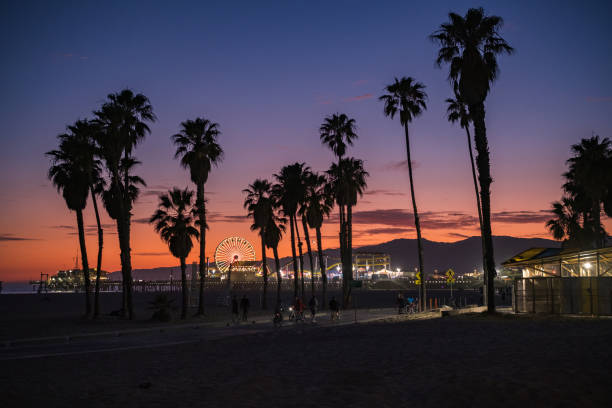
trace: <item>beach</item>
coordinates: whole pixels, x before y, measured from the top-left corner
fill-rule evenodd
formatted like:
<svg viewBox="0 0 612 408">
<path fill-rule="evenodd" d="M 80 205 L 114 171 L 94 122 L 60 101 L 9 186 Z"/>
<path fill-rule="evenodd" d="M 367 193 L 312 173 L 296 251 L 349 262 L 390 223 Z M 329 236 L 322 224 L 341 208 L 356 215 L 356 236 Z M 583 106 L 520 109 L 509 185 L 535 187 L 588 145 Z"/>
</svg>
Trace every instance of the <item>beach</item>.
<svg viewBox="0 0 612 408">
<path fill-rule="evenodd" d="M 612 382 L 610 377 L 612 320 L 580 317 L 558 317 L 472 314 L 446 318 L 426 319 L 399 319 L 395 316 L 373 322 L 341 326 L 289 325 L 275 331 L 271 323 L 255 332 L 243 331 L 219 338 L 208 338 L 205 327 L 193 332 L 186 343 L 115 351 L 0 361 L 0 382 L 4 407 L 42 405 L 46 407 L 85 406 L 164 407 L 169 406 L 250 407 L 303 406 L 310 407 L 433 406 L 438 407 L 489 406 L 609 406 L 612 401 L 609 392 Z"/>
</svg>

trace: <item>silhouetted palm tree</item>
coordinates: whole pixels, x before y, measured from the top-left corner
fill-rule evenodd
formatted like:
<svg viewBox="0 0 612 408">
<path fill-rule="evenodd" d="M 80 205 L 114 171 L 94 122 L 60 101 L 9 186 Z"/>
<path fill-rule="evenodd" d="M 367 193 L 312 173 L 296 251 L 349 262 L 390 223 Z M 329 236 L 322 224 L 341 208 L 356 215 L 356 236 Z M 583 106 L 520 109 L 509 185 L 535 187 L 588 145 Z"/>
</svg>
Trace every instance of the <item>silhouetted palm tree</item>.
<svg viewBox="0 0 612 408">
<path fill-rule="evenodd" d="M 419 270 L 421 274 L 421 284 L 419 287 L 419 298 L 421 301 L 421 310 L 424 310 L 426 306 L 425 291 L 425 277 L 424 260 L 420 220 L 415 197 L 412 164 L 411 157 L 408 123 L 412 122 L 412 119 L 420 115 L 426 108 L 426 102 L 427 96 L 424 90 L 425 86 L 421 83 L 416 81 L 410 77 L 403 77 L 400 79 L 395 78 L 394 84 L 389 85 L 385 88 L 386 94 L 382 96 L 378 99 L 384 102 L 384 114 L 392 119 L 399 112 L 400 123 L 404 127 L 406 146 L 407 160 L 410 184 L 410 188 L 417 239 L 418 250 Z"/>
<path fill-rule="evenodd" d="M 484 268 L 488 279 L 487 290 L 487 304 L 489 313 L 493 313 L 495 309 L 494 286 L 493 282 L 496 275 L 491 228 L 491 220 L 490 187 L 492 180 L 491 176 L 489 150 L 485 124 L 485 111 L 484 104 L 492 83 L 497 78 L 498 70 L 497 56 L 504 53 L 510 54 L 514 51 L 499 34 L 499 30 L 503 23 L 502 18 L 497 16 L 486 16 L 482 8 L 470 8 L 464 17 L 455 13 L 449 13 L 449 22 L 442 24 L 438 30 L 429 37 L 440 45 L 436 62 L 440 67 L 442 63 L 449 63 L 449 80 L 457 84 L 457 89 L 467 105 L 474 125 L 475 145 L 478 154 L 476 159 L 480 189 L 482 212 L 482 237 L 484 244 L 486 261 Z"/>
<path fill-rule="evenodd" d="M 362 196 L 364 191 L 367 186 L 366 179 L 369 175 L 363 168 L 363 161 L 350 157 L 341 160 L 340 165 L 332 164 L 328 172 L 329 179 L 338 205 L 345 205 L 347 218 L 346 221 L 346 242 L 345 255 L 351 262 L 347 267 L 343 267 L 343 307 L 346 308 L 350 306 L 351 296 L 351 288 L 350 283 L 353 279 L 352 270 L 352 209 L 357 203 L 358 197 Z"/>
<path fill-rule="evenodd" d="M 123 310 L 130 319 L 134 318 L 132 295 L 132 274 L 130 244 L 131 213 L 134 195 L 130 191 L 130 175 L 129 171 L 134 165 L 129 165 L 129 161 L 133 159 L 132 153 L 134 148 L 150 131 L 147 122 L 154 122 L 156 118 L 147 97 L 141 94 L 135 94 L 128 88 L 118 93 L 108 94 L 108 99 L 98 111 L 94 112 L 97 118 L 95 122 L 100 129 L 97 139 L 99 149 L 98 154 L 104 161 L 110 175 L 110 189 L 114 191 L 106 196 L 116 201 L 112 204 L 115 217 L 116 215 L 121 256 L 123 288 Z"/>
<path fill-rule="evenodd" d="M 67 127 L 70 131 L 79 142 L 81 148 L 79 154 L 82 158 L 86 170 L 90 175 L 90 191 L 93 204 L 97 227 L 98 245 L 95 288 L 94 293 L 94 308 L 93 315 L 94 319 L 99 317 L 99 302 L 100 282 L 102 263 L 103 239 L 103 232 L 97 202 L 97 195 L 101 194 L 105 185 L 105 181 L 101 174 L 101 163 L 96 157 L 97 153 L 96 138 L 99 128 L 93 121 L 79 120 L 74 125 Z"/>
<path fill-rule="evenodd" d="M 321 142 L 329 147 L 338 159 L 338 166 L 346 152 L 346 145 L 352 145 L 354 140 L 357 139 L 355 120 L 350 118 L 345 114 L 339 114 L 337 113 L 325 118 L 324 122 L 320 127 L 320 138 Z M 344 204 L 338 204 L 339 208 L 339 220 L 340 228 L 339 235 L 341 262 L 343 270 L 348 269 L 352 270 L 352 259 L 347 257 L 347 239 L 346 210 Z M 349 284 L 343 280 L 344 285 Z"/>
<path fill-rule="evenodd" d="M 269 221 L 273 216 L 273 206 L 270 196 L 272 187 L 269 181 L 264 179 L 257 179 L 247 188 L 242 191 L 247 194 L 244 202 L 244 206 L 248 211 L 253 220 L 251 227 L 251 231 L 258 231 L 261 241 L 263 281 L 264 281 L 262 306 L 263 310 L 267 308 L 267 296 L 268 274 L 266 252 L 265 229 L 269 223 Z"/>
<path fill-rule="evenodd" d="M 581 216 L 576 204 L 575 200 L 569 197 L 563 197 L 561 201 L 553 202 L 551 211 L 554 217 L 545 224 L 555 239 L 560 241 L 564 241 L 563 247 L 579 249 L 584 246 L 585 232 L 580 223 Z"/>
<path fill-rule="evenodd" d="M 48 172 L 48 177 L 64 199 L 68 208 L 76 213 L 79 242 L 81 251 L 82 269 L 84 280 L 86 307 L 85 316 L 89 317 L 91 313 L 90 284 L 89 269 L 85 239 L 83 216 L 83 211 L 86 207 L 91 181 L 91 170 L 88 166 L 87 155 L 83 154 L 84 148 L 82 142 L 71 132 L 58 136 L 59 148 L 45 153 L 51 158 L 52 164 Z"/>
<path fill-rule="evenodd" d="M 282 281 L 280 261 L 278 253 L 278 245 L 286 228 L 286 218 L 278 217 L 272 211 L 272 217 L 268 218 L 268 223 L 264 230 L 265 232 L 265 241 L 267 247 L 273 250 L 275 262 L 277 284 L 276 307 L 280 306 L 281 300 L 281 289 Z"/>
<path fill-rule="evenodd" d="M 591 241 L 588 246 L 599 248 L 604 247 L 607 234 L 601 222 L 601 212 L 611 184 L 610 179 L 612 175 L 612 145 L 608 138 L 599 139 L 599 135 L 586 139 L 582 139 L 581 142 L 572 146 L 573 157 L 568 160 L 569 171 L 563 175 L 567 181 L 564 185 L 564 189 L 573 199 L 576 208 L 583 213 L 583 229 L 591 233 Z"/>
<path fill-rule="evenodd" d="M 223 157 L 223 150 L 216 140 L 220 133 L 218 124 L 202 118 L 197 118 L 193 120 L 188 120 L 180 124 L 182 127 L 181 132 L 172 136 L 173 141 L 177 148 L 175 158 L 181 158 L 181 165 L 189 169 L 192 182 L 196 185 L 196 209 L 198 216 L 200 231 L 200 244 L 199 265 L 200 285 L 198 315 L 204 315 L 204 292 L 205 272 L 206 216 L 205 184 L 213 165 L 218 165 Z"/>
<path fill-rule="evenodd" d="M 192 216 L 193 196 L 193 192 L 186 189 L 182 190 L 175 188 L 167 193 L 159 196 L 160 201 L 157 209 L 148 222 L 154 224 L 155 231 L 159 233 L 162 240 L 168 244 L 171 254 L 180 259 L 182 287 L 182 304 L 181 319 L 185 319 L 187 315 L 188 304 L 187 293 L 186 268 L 186 259 L 193 247 L 192 237 L 198 239 L 199 235 L 198 231 L 194 226 L 194 220 Z"/>
<path fill-rule="evenodd" d="M 446 99 L 448 105 L 447 110 L 448 120 L 452 123 L 459 122 L 461 127 L 466 131 L 470 161 L 475 192 L 480 231 L 482 237 L 482 212 L 481 208 L 479 188 L 477 179 L 469 128 L 471 121 L 468 111 L 468 108 L 455 86 L 455 99 L 450 98 Z M 484 242 L 481 238 L 483 265 L 486 263 L 484 246 Z M 486 285 L 486 274 L 484 284 Z"/>
<path fill-rule="evenodd" d="M 300 212 L 304 220 L 310 228 L 315 229 L 317 242 L 318 252 L 322 283 L 322 299 L 321 304 L 324 309 L 326 303 L 326 295 L 327 279 L 323 257 L 321 237 L 321 228 L 324 217 L 329 215 L 333 206 L 333 197 L 327 188 L 327 178 L 316 173 L 312 173 L 306 183 L 306 194 L 304 202 L 300 209 Z M 312 273 L 312 279 L 311 283 L 314 296 L 314 269 L 311 265 Z M 309 248 L 309 257 L 310 255 L 310 246 Z M 306 231 L 306 225 L 304 227 Z"/>
<path fill-rule="evenodd" d="M 279 206 L 283 215 L 289 218 L 291 238 L 291 243 L 294 277 L 294 297 L 298 297 L 298 273 L 295 242 L 295 236 L 297 227 L 296 220 L 296 215 L 300 201 L 301 203 L 305 194 L 304 178 L 304 174 L 310 171 L 309 167 L 302 163 L 295 163 L 283 167 L 279 173 L 274 175 L 277 182 L 273 187 L 272 192 L 273 199 Z"/>
</svg>

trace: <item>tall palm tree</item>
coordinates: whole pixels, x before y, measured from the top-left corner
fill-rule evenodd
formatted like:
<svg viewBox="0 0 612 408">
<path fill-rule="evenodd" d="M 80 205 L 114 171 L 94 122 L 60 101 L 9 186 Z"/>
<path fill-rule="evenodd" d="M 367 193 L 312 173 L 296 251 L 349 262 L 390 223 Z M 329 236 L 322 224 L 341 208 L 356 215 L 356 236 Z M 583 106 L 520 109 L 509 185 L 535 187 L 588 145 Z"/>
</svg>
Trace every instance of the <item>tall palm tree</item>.
<svg viewBox="0 0 612 408">
<path fill-rule="evenodd" d="M 203 118 L 197 118 L 193 120 L 188 120 L 180 124 L 182 127 L 181 132 L 172 136 L 173 141 L 177 148 L 175 158 L 181 158 L 181 165 L 185 168 L 189 168 L 191 180 L 196 186 L 196 209 L 198 216 L 200 231 L 200 244 L 199 265 L 200 285 L 198 315 L 204 315 L 204 286 L 205 278 L 206 210 L 205 185 L 213 165 L 218 165 L 223 159 L 223 150 L 216 140 L 220 133 L 218 124 Z"/>
<path fill-rule="evenodd" d="M 83 160 L 83 144 L 72 132 L 57 136 L 60 142 L 58 150 L 47 151 L 46 155 L 51 158 L 52 164 L 48 172 L 48 177 L 64 199 L 69 210 L 75 211 L 77 219 L 77 224 L 85 289 L 85 316 L 89 317 L 91 313 L 90 285 L 89 268 L 85 239 L 83 212 L 86 206 L 90 187 L 91 177 L 87 162 Z"/>
<path fill-rule="evenodd" d="M 279 307 L 281 300 L 281 289 L 282 281 L 280 261 L 278 253 L 278 245 L 285 230 L 286 218 L 276 216 L 273 210 L 272 216 L 268 218 L 268 223 L 264 230 L 266 246 L 274 251 L 273 252 L 275 263 L 277 284 L 276 303 L 276 307 Z"/>
<path fill-rule="evenodd" d="M 150 131 L 147 123 L 157 120 L 147 97 L 142 94 L 134 94 L 130 89 L 125 89 L 118 93 L 109 94 L 108 99 L 99 110 L 93 113 L 97 116 L 95 123 L 100 129 L 97 139 L 98 153 L 103 160 L 110 175 L 110 188 L 114 192 L 106 195 L 116 201 L 113 205 L 117 223 L 121 257 L 123 288 L 123 309 L 129 320 L 134 318 L 132 294 L 132 270 L 131 263 L 130 234 L 133 199 L 138 196 L 131 194 L 130 183 L 131 178 L 129 161 L 133 159 L 133 151 L 137 144 L 143 140 Z"/>
<path fill-rule="evenodd" d="M 499 16 L 487 16 L 482 8 L 470 8 L 464 16 L 454 13 L 449 13 L 449 21 L 441 25 L 439 29 L 429 37 L 440 45 L 436 62 L 440 66 L 444 63 L 449 64 L 449 80 L 457 84 L 458 90 L 467 105 L 474 125 L 475 143 L 477 154 L 476 162 L 478 170 L 482 211 L 482 237 L 484 244 L 486 261 L 484 267 L 487 278 L 487 306 L 489 314 L 495 312 L 494 279 L 496 275 L 491 226 L 490 184 L 492 183 L 488 142 L 485 124 L 485 112 L 484 103 L 498 74 L 497 57 L 501 54 L 511 54 L 514 50 L 498 33 L 504 21 Z"/>
<path fill-rule="evenodd" d="M 424 259 L 420 221 L 415 196 L 409 134 L 408 125 L 413 119 L 421 114 L 426 108 L 426 102 L 427 96 L 424 90 L 425 86 L 421 83 L 416 81 L 411 77 L 403 77 L 400 79 L 395 78 L 394 83 L 389 85 L 385 89 L 386 93 L 378 99 L 384 102 L 384 114 L 392 119 L 399 112 L 400 123 L 404 128 L 408 169 L 410 184 L 410 188 L 417 239 L 419 267 L 421 275 L 421 284 L 419 287 L 419 298 L 421 302 L 421 310 L 425 310 L 426 305 L 425 292 L 425 278 Z"/>
<path fill-rule="evenodd" d="M 479 192 L 479 188 L 477 179 L 472 147 L 471 138 L 469 128 L 471 121 L 467 106 L 455 86 L 455 99 L 450 98 L 446 99 L 447 107 L 447 117 L 450 123 L 459 122 L 461 128 L 465 129 L 467 138 L 469 155 L 473 179 L 476 200 L 480 231 L 482 237 L 482 215 Z M 486 263 L 484 246 L 484 241 L 481 239 L 483 261 L 483 265 Z M 486 275 L 484 284 L 486 285 Z"/>
<path fill-rule="evenodd" d="M 358 197 L 362 196 L 364 191 L 367 186 L 366 179 L 369 175 L 363 168 L 363 161 L 351 157 L 341 159 L 339 166 L 333 163 L 328 171 L 328 174 L 338 205 L 346 205 L 346 241 L 345 256 L 347 260 L 352 260 L 352 209 L 357 203 Z M 350 306 L 351 298 L 351 288 L 350 284 L 353 279 L 352 270 L 352 261 L 347 266 L 343 265 L 343 307 L 346 308 Z"/>
<path fill-rule="evenodd" d="M 309 227 L 315 230 L 316 234 L 318 255 L 322 282 L 322 286 L 321 303 L 323 308 L 325 308 L 326 302 L 327 278 L 322 248 L 321 229 L 325 217 L 329 217 L 333 206 L 333 196 L 330 192 L 327 181 L 327 178 L 323 175 L 313 173 L 307 185 L 306 196 L 304 203 L 304 213 Z"/>
<path fill-rule="evenodd" d="M 302 163 L 295 163 L 283 167 L 279 173 L 274 175 L 276 182 L 272 188 L 272 195 L 274 202 L 279 205 L 283 215 L 289 218 L 291 239 L 292 258 L 293 262 L 294 280 L 294 297 L 298 297 L 298 273 L 296 253 L 295 238 L 297 226 L 296 219 L 296 215 L 300 202 L 302 202 L 305 194 L 305 187 L 303 181 L 305 179 L 304 174 L 310 171 L 309 167 Z"/>
<path fill-rule="evenodd" d="M 97 227 L 98 247 L 96 270 L 96 277 L 94 295 L 94 302 L 93 319 L 99 318 L 99 301 L 100 283 L 102 263 L 103 241 L 103 229 L 101 223 L 97 202 L 97 196 L 101 194 L 104 189 L 105 182 L 101 172 L 101 163 L 96 157 L 97 151 L 97 147 L 95 143 L 97 134 L 99 130 L 98 126 L 93 121 L 85 120 L 78 120 L 74 125 L 67 127 L 78 141 L 80 147 L 79 154 L 83 160 L 84 166 L 90 177 L 90 184 L 89 188 L 94 209 Z"/>
<path fill-rule="evenodd" d="M 148 221 L 154 225 L 155 231 L 159 233 L 162 240 L 167 243 L 173 256 L 180 259 L 182 287 L 182 302 L 181 319 L 185 319 L 187 315 L 188 304 L 187 291 L 186 268 L 186 259 L 193 247 L 192 238 L 199 238 L 199 232 L 194 226 L 194 220 L 192 216 L 193 196 L 193 192 L 187 189 L 181 190 L 175 187 L 174 189 L 160 195 L 158 208 Z"/>
<path fill-rule="evenodd" d="M 352 145 L 354 140 L 358 138 L 355 120 L 350 118 L 345 114 L 336 114 L 326 117 L 319 130 L 321 142 L 329 147 L 338 159 L 338 167 L 343 157 L 346 153 L 346 145 Z M 347 241 L 346 210 L 344 205 L 338 202 L 339 212 L 339 222 L 340 226 L 339 237 L 341 261 L 343 270 L 348 269 L 352 270 L 352 259 L 347 258 Z"/>
<path fill-rule="evenodd" d="M 251 231 L 258 231 L 261 241 L 263 279 L 264 283 L 263 288 L 263 295 L 262 308 L 267 309 L 267 297 L 268 273 L 266 251 L 266 232 L 265 230 L 273 216 L 273 205 L 270 197 L 272 186 L 268 180 L 262 179 L 257 179 L 242 192 L 247 194 L 244 202 L 244 206 L 248 211 L 253 220 L 251 227 Z"/>
</svg>

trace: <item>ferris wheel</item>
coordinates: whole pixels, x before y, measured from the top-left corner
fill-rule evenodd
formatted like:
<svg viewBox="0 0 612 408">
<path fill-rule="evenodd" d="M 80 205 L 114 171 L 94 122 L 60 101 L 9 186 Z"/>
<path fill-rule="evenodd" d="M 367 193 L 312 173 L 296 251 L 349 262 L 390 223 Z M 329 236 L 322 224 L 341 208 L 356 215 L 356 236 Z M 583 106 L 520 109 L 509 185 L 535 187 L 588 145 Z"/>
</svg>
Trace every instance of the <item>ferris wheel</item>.
<svg viewBox="0 0 612 408">
<path fill-rule="evenodd" d="M 215 250 L 214 256 L 214 260 L 219 271 L 223 272 L 227 272 L 232 263 L 238 261 L 255 261 L 255 251 L 250 242 L 243 238 L 234 236 L 227 238 L 220 242 Z"/>
</svg>

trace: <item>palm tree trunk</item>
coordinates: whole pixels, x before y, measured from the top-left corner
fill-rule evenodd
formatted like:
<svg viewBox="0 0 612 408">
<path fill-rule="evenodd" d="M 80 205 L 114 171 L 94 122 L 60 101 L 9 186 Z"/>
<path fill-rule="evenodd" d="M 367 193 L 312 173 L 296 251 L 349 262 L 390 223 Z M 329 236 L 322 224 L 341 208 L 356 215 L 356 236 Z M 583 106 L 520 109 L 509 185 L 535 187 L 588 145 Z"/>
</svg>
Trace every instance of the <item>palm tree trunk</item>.
<svg viewBox="0 0 612 408">
<path fill-rule="evenodd" d="M 280 305 L 281 301 L 281 288 L 282 278 L 281 273 L 280 258 L 279 260 L 277 245 L 273 246 L 273 251 L 275 262 L 276 269 L 277 285 L 276 304 L 277 308 Z"/>
<path fill-rule="evenodd" d="M 182 292 L 182 302 L 181 319 L 186 319 L 187 315 L 188 304 L 187 289 L 186 266 L 185 257 L 180 257 L 181 274 Z"/>
<path fill-rule="evenodd" d="M 267 296 L 268 276 L 267 263 L 266 256 L 264 230 L 263 232 L 263 228 L 260 234 L 261 238 L 262 256 L 263 281 L 263 290 L 262 309 L 267 309 Z"/>
<path fill-rule="evenodd" d="M 322 297 L 321 308 L 325 310 L 326 304 L 326 295 L 327 279 L 323 256 L 322 247 L 321 231 L 320 227 L 316 227 L 316 231 L 317 245 L 321 275 L 322 283 Z"/>
<path fill-rule="evenodd" d="M 305 241 L 306 241 L 309 260 L 311 272 L 311 296 L 315 297 L 315 289 L 314 270 L 314 266 L 311 246 L 308 229 L 308 225 L 305 217 L 303 216 L 302 221 L 304 232 Z"/>
<path fill-rule="evenodd" d="M 115 191 L 115 203 L 118 207 L 118 211 L 117 218 L 115 219 L 117 227 L 117 233 L 119 242 L 122 280 L 122 304 L 121 309 L 123 318 L 127 317 L 128 309 L 128 301 L 127 296 L 128 290 L 126 270 L 126 250 L 124 244 L 125 241 L 124 236 L 125 235 L 123 219 L 124 215 L 124 209 L 123 192 L 118 169 L 116 167 L 112 169 L 111 189 L 112 187 Z"/>
<path fill-rule="evenodd" d="M 299 226 L 297 222 L 297 218 L 296 216 L 294 222 L 295 226 L 297 239 L 298 243 L 299 259 L 300 263 L 299 264 L 300 273 L 301 289 L 301 295 L 303 299 L 305 295 L 304 274 L 304 267 L 302 247 L 302 242 L 300 238 L 299 230 Z"/>
<path fill-rule="evenodd" d="M 488 143 L 486 133 L 484 104 L 482 102 L 468 106 L 470 113 L 473 119 L 475 135 L 475 145 L 477 153 L 476 162 L 478 170 L 478 177 L 481 190 L 480 190 L 482 210 L 482 238 L 484 242 L 485 256 L 485 273 L 487 277 L 487 284 L 486 288 L 487 298 L 487 309 L 489 313 L 495 313 L 494 279 L 496 274 L 493 247 L 491 224 L 491 216 L 490 187 L 492 180 L 490 173 L 490 161 Z"/>
<path fill-rule="evenodd" d="M 76 213 L 80 247 L 81 252 L 82 268 L 84 279 L 85 290 L 86 310 L 85 317 L 89 317 L 91 313 L 90 285 L 89 273 L 89 269 L 85 239 L 84 227 L 82 210 L 77 208 Z"/>
<path fill-rule="evenodd" d="M 479 220 L 479 224 L 481 235 L 481 242 L 483 265 L 483 269 L 486 262 L 485 256 L 485 252 L 484 241 L 482 238 L 482 224 L 483 226 L 481 204 L 479 194 L 479 190 L 474 161 L 470 134 L 469 129 L 469 123 L 465 129 L 467 136 L 468 145 L 470 160 L 471 167 L 476 198 L 478 215 Z M 486 274 L 483 273 L 483 277 L 485 286 L 486 286 Z"/>
<path fill-rule="evenodd" d="M 200 283 L 199 292 L 198 315 L 204 315 L 204 295 L 205 273 L 205 251 L 206 217 L 205 207 L 204 188 L 204 183 L 200 183 L 197 185 L 196 200 L 198 211 L 198 215 L 200 222 L 200 243 L 199 266 Z"/>
<path fill-rule="evenodd" d="M 290 221 L 291 239 L 292 258 L 293 262 L 294 280 L 294 298 L 298 296 L 298 271 L 296 254 L 295 243 L 294 220 L 293 214 L 289 216 Z"/>
<path fill-rule="evenodd" d="M 421 311 L 424 311 L 426 307 L 425 290 L 425 277 L 423 253 L 421 229 L 414 189 L 413 175 L 411 159 L 408 127 L 407 122 L 404 126 L 405 130 L 405 134 L 407 155 L 407 161 L 409 172 L 409 176 L 411 195 L 415 223 L 415 227 L 417 234 L 418 260 L 419 264 L 419 271 L 421 274 L 421 283 L 419 286 L 419 295 L 421 307 Z"/>
<path fill-rule="evenodd" d="M 134 316 L 133 303 L 133 294 L 132 285 L 133 281 L 132 276 L 131 255 L 130 240 L 130 225 L 131 217 L 129 211 L 126 212 L 128 213 L 124 215 L 124 226 L 123 224 L 124 233 L 123 237 L 124 257 L 126 284 L 127 293 L 126 294 L 128 318 L 132 320 L 136 317 Z"/>
<path fill-rule="evenodd" d="M 129 172 L 126 167 L 124 175 L 124 197 L 123 195 L 124 203 L 123 211 L 124 229 L 124 234 L 125 268 L 127 296 L 126 297 L 127 303 L 128 317 L 131 321 L 134 319 L 132 281 L 131 250 L 130 243 L 130 234 L 131 230 L 130 226 L 131 220 L 131 201 L 129 195 Z M 126 160 L 128 159 L 127 150 L 124 155 Z"/>
<path fill-rule="evenodd" d="M 352 217 L 352 206 L 347 204 L 346 214 L 347 216 L 345 224 L 345 265 L 343 266 L 343 270 L 346 269 L 346 290 L 343 301 L 343 307 L 348 309 L 351 305 L 351 291 L 352 293 L 351 283 L 353 279 L 353 275 L 352 270 L 353 266 L 352 261 L 352 233 L 351 229 Z"/>
<path fill-rule="evenodd" d="M 94 319 L 99 316 L 99 303 L 100 281 L 101 267 L 102 261 L 103 239 L 103 230 L 101 226 L 100 218 L 97 203 L 96 196 L 93 189 L 93 185 L 90 188 L 93 204 L 97 224 L 98 240 L 98 252 L 97 256 L 96 279 L 95 287 L 94 304 Z"/>
</svg>

